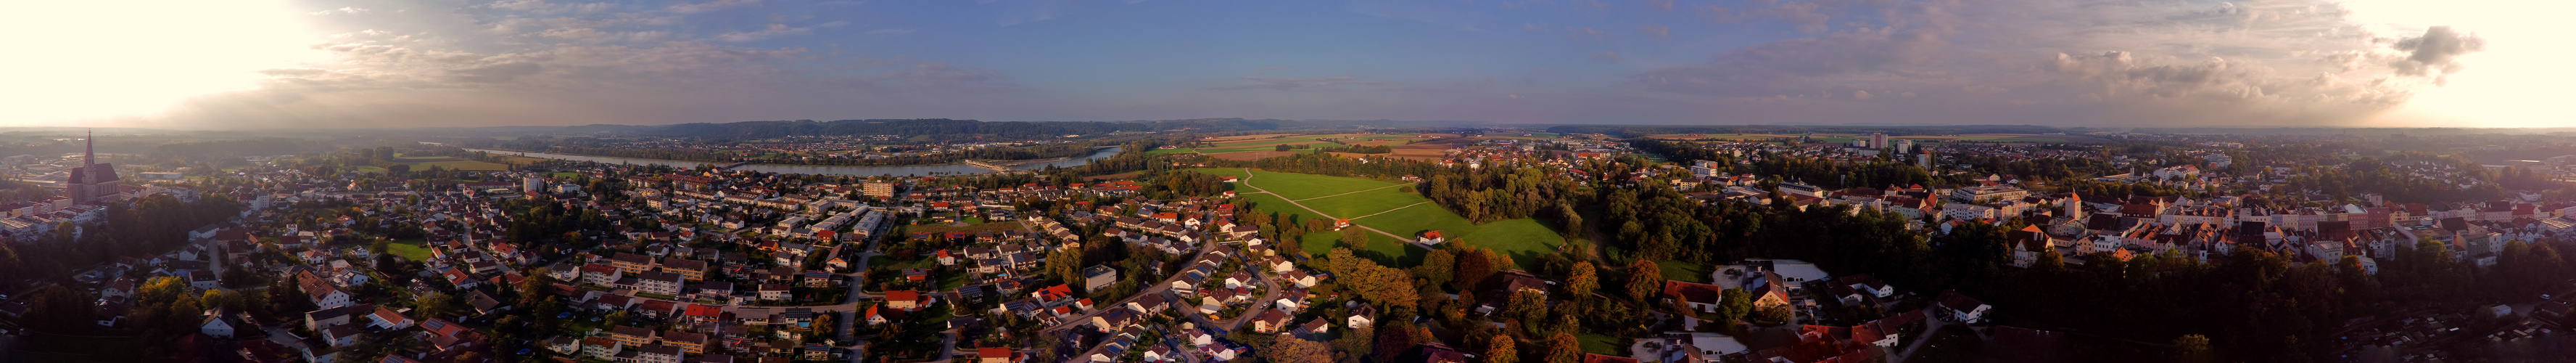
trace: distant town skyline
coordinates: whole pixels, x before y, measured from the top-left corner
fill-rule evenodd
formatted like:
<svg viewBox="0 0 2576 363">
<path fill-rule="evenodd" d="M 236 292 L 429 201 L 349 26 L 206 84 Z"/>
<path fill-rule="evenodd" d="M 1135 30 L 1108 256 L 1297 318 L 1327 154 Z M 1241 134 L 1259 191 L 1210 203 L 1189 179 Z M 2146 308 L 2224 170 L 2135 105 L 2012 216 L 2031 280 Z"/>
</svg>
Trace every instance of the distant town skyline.
<svg viewBox="0 0 2576 363">
<path fill-rule="evenodd" d="M 79 126 L 232 129 L 627 124 L 883 118 L 946 118 L 994 121 L 1074 121 L 1215 118 L 1450 120 L 1507 123 L 1630 124 L 2019 124 L 2061 126 L 2279 126 L 2564 127 L 2550 96 L 2571 76 L 2550 62 L 2569 50 L 2544 48 L 2555 3 L 2278 0 L 2238 2 L 1624 0 L 1614 1 L 1399 2 L 1055 1 L 904 2 L 711 0 L 626 2 L 257 0 L 240 2 L 34 3 L 28 14 L 58 14 L 1 26 L 0 38 L 46 56 L 19 57 L 0 92 L 0 126 Z"/>
</svg>

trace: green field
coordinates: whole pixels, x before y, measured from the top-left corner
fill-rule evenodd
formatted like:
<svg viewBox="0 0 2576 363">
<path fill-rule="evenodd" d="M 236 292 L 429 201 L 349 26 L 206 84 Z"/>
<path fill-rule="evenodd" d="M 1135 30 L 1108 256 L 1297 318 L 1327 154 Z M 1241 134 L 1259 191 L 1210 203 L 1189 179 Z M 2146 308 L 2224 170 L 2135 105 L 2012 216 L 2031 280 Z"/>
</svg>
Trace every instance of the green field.
<svg viewBox="0 0 2576 363">
<path fill-rule="evenodd" d="M 1579 345 L 1584 353 L 1598 354 L 1624 357 L 1628 355 L 1620 354 L 1627 346 L 1626 342 L 1630 339 L 1619 338 L 1595 333 L 1581 333 L 1575 335 L 1578 339 Z"/>
<path fill-rule="evenodd" d="M 431 252 L 428 247 L 424 247 L 425 239 L 408 239 L 396 241 L 388 244 L 391 251 L 378 251 L 380 252 L 391 253 L 404 258 L 410 261 L 427 261 L 431 256 Z"/>
<path fill-rule="evenodd" d="M 1534 219 L 1515 219 L 1477 225 L 1416 194 L 1400 191 L 1402 184 L 1355 178 L 1233 169 L 1193 169 L 1205 174 L 1249 177 L 1247 182 L 1273 194 L 1239 194 L 1262 210 L 1297 216 L 1301 219 L 1329 219 L 1288 202 L 1292 197 L 1305 206 L 1333 217 L 1354 218 L 1353 223 L 1409 238 L 1422 232 L 1438 230 L 1458 241 L 1503 252 L 1514 257 L 1517 263 L 1528 266 L 1537 255 L 1551 251 L 1564 242 L 1558 232 Z M 1418 264 L 1423 250 L 1408 247 L 1391 237 L 1376 234 L 1367 250 L 1382 253 L 1382 262 L 1403 266 Z M 1303 248 L 1312 255 L 1325 253 L 1338 244 L 1339 233 L 1327 231 L 1299 237 Z M 1251 188 L 1238 185 L 1237 192 L 1249 192 Z"/>
<path fill-rule="evenodd" d="M 1207 154 L 1250 151 L 1275 151 L 1276 145 L 1285 144 L 1295 145 L 1302 144 L 1307 146 L 1303 149 L 1291 149 L 1300 152 L 1311 153 L 1316 148 L 1348 146 L 1342 143 L 1317 141 L 1313 139 L 1328 137 L 1337 135 L 1296 135 L 1287 137 L 1219 142 L 1206 147 L 1196 148 L 1157 149 L 1146 152 L 1150 154 L 1201 153 Z M 1356 137 L 1360 139 L 1399 138 L 1403 136 L 1385 135 L 1367 135 Z"/>
<path fill-rule="evenodd" d="M 1663 277 L 1667 280 L 1700 283 L 1709 283 L 1709 267 L 1705 265 L 1675 260 L 1657 260 L 1656 263 Z"/>
</svg>

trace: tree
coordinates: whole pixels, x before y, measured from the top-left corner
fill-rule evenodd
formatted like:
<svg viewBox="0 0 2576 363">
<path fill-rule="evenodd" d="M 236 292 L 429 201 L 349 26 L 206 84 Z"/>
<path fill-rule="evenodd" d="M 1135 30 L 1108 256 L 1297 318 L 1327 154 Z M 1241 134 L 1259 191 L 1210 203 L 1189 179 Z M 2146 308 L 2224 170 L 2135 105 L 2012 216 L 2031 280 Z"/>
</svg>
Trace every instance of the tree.
<svg viewBox="0 0 2576 363">
<path fill-rule="evenodd" d="M 239 311 L 243 306 L 244 298 L 240 294 L 222 290 L 208 290 L 199 297 L 199 302 L 201 306 L 209 308 L 220 308 L 235 311 Z"/>
<path fill-rule="evenodd" d="M 1539 330 L 1546 321 L 1547 301 L 1544 294 L 1536 291 L 1528 290 L 1521 290 L 1516 292 L 1507 301 L 1506 315 L 1519 321 L 1524 327 L 1533 332 Z"/>
<path fill-rule="evenodd" d="M 1341 336 L 1333 341 L 1333 348 L 1341 352 L 1346 352 L 1354 356 L 1362 355 L 1374 352 L 1373 346 L 1378 340 L 1375 333 L 1375 328 L 1363 328 L 1342 329 Z"/>
<path fill-rule="evenodd" d="M 1375 333 L 1374 351 L 1373 358 L 1377 361 L 1384 362 L 1391 361 L 1399 354 L 1424 340 L 1427 335 L 1417 335 L 1418 329 L 1408 321 L 1400 320 L 1393 320 L 1382 323 L 1378 328 L 1383 330 Z"/>
<path fill-rule="evenodd" d="M 1332 361 L 1331 347 L 1323 343 L 1289 337 L 1281 337 L 1272 342 L 1267 351 L 1263 352 L 1268 362 L 1291 363 L 1328 363 Z"/>
<path fill-rule="evenodd" d="M 1508 334 L 1494 335 L 1486 346 L 1485 363 L 1515 363 L 1519 361 L 1514 339 Z"/>
<path fill-rule="evenodd" d="M 1426 254 L 1421 264 L 1413 268 L 1416 275 L 1427 279 L 1434 284 L 1446 284 L 1450 282 L 1455 269 L 1455 254 L 1448 250 L 1443 249 L 1432 251 Z"/>
<path fill-rule="evenodd" d="M 1576 263 L 1568 275 L 1566 288 L 1569 293 L 1573 294 L 1575 299 L 1589 299 L 1598 287 L 1598 281 L 1595 275 L 1595 268 L 1589 261 Z"/>
<path fill-rule="evenodd" d="M 1487 257 L 1489 256 L 1473 248 L 1464 250 L 1459 254 L 1453 281 L 1460 290 L 1469 290 L 1477 288 L 1482 281 L 1496 271 L 1495 263 Z"/>
<path fill-rule="evenodd" d="M 1286 144 L 1280 144 L 1275 146 L 1274 151 L 1282 152 L 1291 151 L 1292 147 Z"/>
<path fill-rule="evenodd" d="M 1357 226 L 1345 227 L 1341 232 L 1341 242 L 1349 246 L 1354 249 L 1366 250 L 1370 242 L 1369 236 L 1365 229 Z"/>
<path fill-rule="evenodd" d="M 1627 287 L 1627 291 L 1632 298 L 1642 301 L 1648 300 L 1661 291 L 1665 281 L 1662 276 L 1660 268 L 1651 259 L 1636 259 L 1628 268 L 1630 277 Z"/>
<path fill-rule="evenodd" d="M 2209 339 L 2204 336 L 2196 334 L 2179 336 L 2173 341 L 2170 353 L 2170 361 L 2176 363 L 2210 363 L 2216 361 L 2212 355 Z"/>
<path fill-rule="evenodd" d="M 1550 337 L 1548 341 L 1546 363 L 1580 363 L 1583 354 L 1576 336 L 1563 332 L 1559 332 Z"/>
<path fill-rule="evenodd" d="M 441 292 L 419 297 L 416 302 L 419 311 L 423 317 L 439 317 L 452 316 L 462 310 L 461 304 L 457 298 L 446 293 Z"/>
<path fill-rule="evenodd" d="M 1070 249 L 1062 249 L 1049 253 L 1045 263 L 1045 267 L 1048 274 L 1059 278 L 1059 281 L 1070 284 L 1077 281 L 1082 281 L 1079 272 L 1082 259 L 1080 254 Z M 1072 284 L 1078 287 L 1083 284 Z"/>
<path fill-rule="evenodd" d="M 1721 300 L 1717 307 L 1717 312 L 1727 325 L 1732 325 L 1743 321 L 1743 318 L 1753 310 L 1750 293 L 1740 288 L 1725 289 L 1721 294 Z"/>
</svg>

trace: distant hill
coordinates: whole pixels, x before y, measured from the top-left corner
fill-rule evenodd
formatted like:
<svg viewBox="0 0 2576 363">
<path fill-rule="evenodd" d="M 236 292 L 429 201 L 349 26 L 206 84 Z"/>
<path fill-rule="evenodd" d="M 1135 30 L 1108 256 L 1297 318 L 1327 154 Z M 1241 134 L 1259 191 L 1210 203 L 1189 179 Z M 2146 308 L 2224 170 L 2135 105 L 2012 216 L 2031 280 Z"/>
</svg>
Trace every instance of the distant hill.
<svg viewBox="0 0 2576 363">
<path fill-rule="evenodd" d="M 717 123 L 691 123 L 664 125 L 629 125 L 597 124 L 544 129 L 509 127 L 510 131 L 529 133 L 736 138 L 752 139 L 791 136 L 895 135 L 989 135 L 1004 138 L 1039 138 L 1063 135 L 1092 135 L 1115 132 L 1151 132 L 1174 131 L 1217 132 L 1322 129 L 1364 127 L 1449 127 L 1486 125 L 1482 123 L 1461 121 L 1307 120 L 1222 118 L 1118 121 L 1003 121 L 997 122 L 949 119 L 863 119 L 824 121 L 804 120 L 756 121 Z"/>
</svg>

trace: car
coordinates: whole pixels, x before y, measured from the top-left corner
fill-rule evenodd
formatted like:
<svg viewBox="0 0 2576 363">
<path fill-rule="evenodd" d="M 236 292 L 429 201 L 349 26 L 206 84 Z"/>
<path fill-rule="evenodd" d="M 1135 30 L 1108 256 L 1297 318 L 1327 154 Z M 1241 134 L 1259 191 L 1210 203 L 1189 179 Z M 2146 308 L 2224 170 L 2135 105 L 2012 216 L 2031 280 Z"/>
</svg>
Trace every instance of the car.
<svg viewBox="0 0 2576 363">
<path fill-rule="evenodd" d="M 531 354 L 534 350 L 527 348 L 522 348 L 515 353 L 518 355 L 525 356 Z"/>
<path fill-rule="evenodd" d="M 589 319 L 589 320 L 593 322 L 597 322 L 601 321 L 601 317 L 594 316 Z"/>
<path fill-rule="evenodd" d="M 558 319 L 563 319 L 568 318 L 572 316 L 572 314 L 568 312 L 562 312 L 564 313 L 560 313 L 555 317 Z"/>
</svg>

